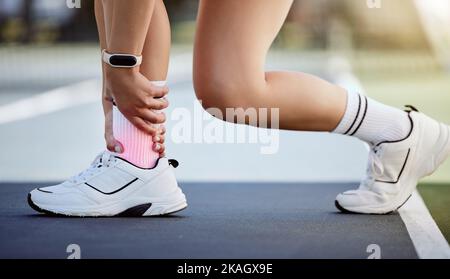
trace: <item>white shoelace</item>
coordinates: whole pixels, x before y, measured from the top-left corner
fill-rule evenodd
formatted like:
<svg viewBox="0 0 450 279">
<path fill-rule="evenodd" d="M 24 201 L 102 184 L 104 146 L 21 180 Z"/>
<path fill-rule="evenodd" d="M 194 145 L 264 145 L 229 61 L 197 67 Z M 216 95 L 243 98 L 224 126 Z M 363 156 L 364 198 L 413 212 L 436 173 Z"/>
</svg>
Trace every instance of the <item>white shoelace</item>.
<svg viewBox="0 0 450 279">
<path fill-rule="evenodd" d="M 86 181 L 93 176 L 106 168 L 110 167 L 112 163 L 116 161 L 115 157 L 108 151 L 104 151 L 98 155 L 97 156 L 91 164 L 90 167 L 78 174 L 70 178 L 68 181 L 75 184 L 81 183 Z"/>
<path fill-rule="evenodd" d="M 367 168 L 366 173 L 366 177 L 362 182 L 361 186 L 364 188 L 369 189 L 373 186 L 376 180 L 383 175 L 384 171 L 384 169 L 383 164 L 381 160 L 382 152 L 382 148 L 378 146 L 376 146 L 372 148 L 371 147 L 369 155 Z"/>
</svg>

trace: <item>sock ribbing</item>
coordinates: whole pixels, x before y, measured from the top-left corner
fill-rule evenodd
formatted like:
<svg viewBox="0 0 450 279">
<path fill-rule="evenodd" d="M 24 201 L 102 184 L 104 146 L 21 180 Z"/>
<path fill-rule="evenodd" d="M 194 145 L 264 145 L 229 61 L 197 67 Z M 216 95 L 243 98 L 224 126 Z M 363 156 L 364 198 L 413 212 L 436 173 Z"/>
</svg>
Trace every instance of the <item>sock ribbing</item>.
<svg viewBox="0 0 450 279">
<path fill-rule="evenodd" d="M 371 144 L 377 144 L 383 141 L 394 141 L 404 139 L 409 133 L 411 131 L 412 125 L 407 113 L 404 111 L 381 103 L 367 97 L 366 102 L 366 112 L 359 129 L 355 131 L 353 135 Z"/>
<path fill-rule="evenodd" d="M 159 153 L 154 151 L 153 150 L 153 137 L 136 128 L 119 110 L 115 105 L 113 108 L 113 132 L 115 139 L 121 143 L 125 151 L 118 156 L 142 168 L 149 168 L 154 166 L 159 157 Z M 164 81 L 152 81 L 153 84 L 157 86 L 163 86 L 167 83 Z"/>
<path fill-rule="evenodd" d="M 361 107 L 361 97 L 359 94 L 348 92 L 347 95 L 347 103 L 345 112 L 343 117 L 338 125 L 333 132 L 334 133 L 343 134 L 347 134 L 352 130 L 356 123 L 357 117 L 360 113 Z"/>
<path fill-rule="evenodd" d="M 411 123 L 406 112 L 401 110 L 381 103 L 356 93 L 348 93 L 347 106 L 346 111 L 340 123 L 333 133 L 337 133 L 350 136 L 354 136 L 370 144 L 376 144 L 383 141 L 393 141 L 402 139 L 408 135 L 411 129 Z"/>
</svg>

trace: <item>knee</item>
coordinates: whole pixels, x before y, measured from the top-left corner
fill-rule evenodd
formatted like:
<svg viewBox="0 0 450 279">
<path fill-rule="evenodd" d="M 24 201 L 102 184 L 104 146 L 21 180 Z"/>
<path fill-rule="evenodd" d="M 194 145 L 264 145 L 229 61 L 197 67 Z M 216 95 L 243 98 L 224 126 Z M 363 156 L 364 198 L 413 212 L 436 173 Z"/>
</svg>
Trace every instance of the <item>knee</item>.
<svg viewBox="0 0 450 279">
<path fill-rule="evenodd" d="M 235 107 L 239 106 L 242 101 L 237 93 L 239 89 L 230 82 L 227 82 L 225 79 L 217 78 L 210 76 L 206 79 L 194 79 L 194 87 L 197 99 L 200 101 L 204 109 L 210 109 L 215 108 L 219 109 L 223 111 L 228 107 Z"/>
<path fill-rule="evenodd" d="M 227 108 L 246 108 L 252 105 L 252 97 L 260 91 L 257 86 L 248 81 L 243 81 L 234 77 L 222 76 L 211 73 L 200 75 L 196 75 L 194 78 L 194 87 L 197 98 L 201 103 L 204 109 L 210 110 L 211 109 L 218 109 L 224 113 L 225 113 Z"/>
</svg>

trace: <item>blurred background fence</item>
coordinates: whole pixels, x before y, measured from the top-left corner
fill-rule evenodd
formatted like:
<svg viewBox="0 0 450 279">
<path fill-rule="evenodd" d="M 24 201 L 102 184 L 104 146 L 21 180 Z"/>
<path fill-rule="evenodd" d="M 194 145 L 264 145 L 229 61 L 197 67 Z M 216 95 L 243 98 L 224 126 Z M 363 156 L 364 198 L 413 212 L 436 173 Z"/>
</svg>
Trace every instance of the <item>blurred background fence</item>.
<svg viewBox="0 0 450 279">
<path fill-rule="evenodd" d="M 436 48 L 432 46 L 442 37 L 444 46 L 440 46 L 439 52 L 449 48 L 448 27 L 437 23 L 430 25 L 423 24 L 424 20 L 435 19 L 432 11 L 426 15 L 420 14 L 424 7 L 434 6 L 423 2 L 438 3 L 434 10 L 445 14 L 440 18 L 450 17 L 449 1 L 443 0 L 426 1 L 400 0 L 393 1 L 359 0 L 296 0 L 286 23 L 275 42 L 274 47 L 296 51 L 330 51 L 344 55 L 352 59 L 357 70 L 366 73 L 376 72 L 409 74 L 411 72 L 425 72 L 438 70 L 446 65 L 450 70 L 449 61 L 438 61 L 444 55 L 436 56 Z M 59 85 L 98 75 L 98 69 L 92 67 L 94 62 L 88 63 L 98 58 L 97 35 L 93 10 L 93 0 L 81 0 L 81 8 L 68 8 L 65 0 L 0 0 L 0 89 L 30 85 L 44 87 Z M 192 44 L 195 31 L 195 22 L 198 0 L 174 0 L 165 2 L 171 19 L 174 46 Z M 385 59 L 380 59 L 381 53 L 386 54 Z M 431 29 L 437 34 L 429 35 Z"/>
</svg>

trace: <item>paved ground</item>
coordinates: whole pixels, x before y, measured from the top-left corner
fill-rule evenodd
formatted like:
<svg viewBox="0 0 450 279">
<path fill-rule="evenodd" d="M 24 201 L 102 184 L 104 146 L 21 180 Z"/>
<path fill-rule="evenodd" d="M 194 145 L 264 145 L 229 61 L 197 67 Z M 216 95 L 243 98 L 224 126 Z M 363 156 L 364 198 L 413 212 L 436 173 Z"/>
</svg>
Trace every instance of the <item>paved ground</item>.
<svg viewBox="0 0 450 279">
<path fill-rule="evenodd" d="M 189 200 L 189 208 L 172 217 L 158 218 L 69 218 L 47 217 L 35 213 L 25 202 L 27 193 L 32 188 L 39 185 L 7 184 L 0 184 L 0 223 L 2 224 L 0 232 L 0 258 L 67 258 L 66 247 L 73 243 L 80 245 L 82 258 L 367 258 L 369 254 L 366 250 L 368 245 L 375 244 L 380 245 L 382 258 L 417 258 L 415 250 L 402 221 L 399 215 L 379 216 L 350 215 L 338 213 L 332 204 L 337 193 L 355 185 L 341 184 L 309 184 L 257 183 L 253 184 L 225 183 L 183 183 L 182 186 Z"/>
</svg>

